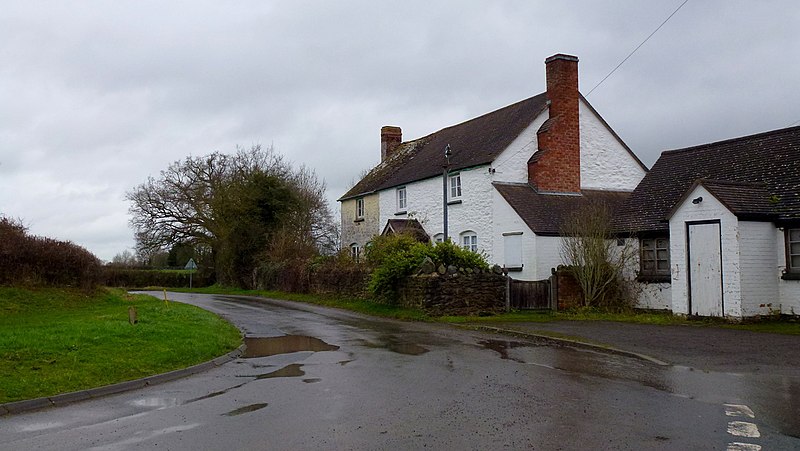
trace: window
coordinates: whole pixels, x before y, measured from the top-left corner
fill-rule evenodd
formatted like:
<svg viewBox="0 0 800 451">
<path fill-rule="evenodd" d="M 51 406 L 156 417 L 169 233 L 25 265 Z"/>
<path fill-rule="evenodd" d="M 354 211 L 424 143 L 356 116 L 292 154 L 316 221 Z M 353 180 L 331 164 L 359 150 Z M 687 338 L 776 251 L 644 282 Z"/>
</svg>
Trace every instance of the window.
<svg viewBox="0 0 800 451">
<path fill-rule="evenodd" d="M 522 233 L 503 233 L 504 249 L 504 266 L 510 270 L 508 271 L 521 271 L 523 267 L 522 238 Z"/>
<path fill-rule="evenodd" d="M 439 233 L 435 235 L 434 234 L 433 241 L 436 243 L 441 243 L 444 241 L 444 237 L 443 233 Z"/>
<path fill-rule="evenodd" d="M 791 273 L 800 274 L 800 228 L 795 228 L 791 229 L 786 229 L 786 251 L 787 257 L 786 272 Z"/>
<path fill-rule="evenodd" d="M 359 220 L 364 218 L 364 198 L 357 198 L 356 201 L 356 220 Z"/>
<path fill-rule="evenodd" d="M 396 190 L 397 210 L 398 212 L 402 212 L 407 210 L 407 195 L 405 187 L 401 187 Z"/>
<path fill-rule="evenodd" d="M 462 194 L 460 174 L 453 174 L 455 175 L 450 175 L 449 179 L 450 191 L 450 199 L 456 199 L 460 198 Z"/>
<path fill-rule="evenodd" d="M 478 252 L 477 243 L 477 235 L 473 231 L 468 231 L 461 234 L 461 243 L 463 248 L 470 251 L 474 252 Z"/>
<path fill-rule="evenodd" d="M 668 277 L 670 273 L 669 240 L 666 238 L 643 238 L 640 243 L 641 247 L 640 260 L 640 274 L 644 276 L 657 276 Z"/>
<path fill-rule="evenodd" d="M 356 243 L 352 243 L 350 246 L 350 251 L 352 259 L 357 262 L 359 261 L 361 253 L 361 247 Z"/>
</svg>

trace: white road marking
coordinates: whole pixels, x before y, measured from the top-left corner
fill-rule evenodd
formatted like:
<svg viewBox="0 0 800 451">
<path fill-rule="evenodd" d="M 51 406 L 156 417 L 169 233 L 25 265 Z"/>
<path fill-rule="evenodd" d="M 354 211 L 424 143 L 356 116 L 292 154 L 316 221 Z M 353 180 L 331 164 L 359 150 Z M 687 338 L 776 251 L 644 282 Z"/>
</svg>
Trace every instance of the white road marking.
<svg viewBox="0 0 800 451">
<path fill-rule="evenodd" d="M 747 405 L 729 404 L 724 404 L 727 416 L 736 417 L 741 417 L 745 416 L 751 418 L 756 418 L 753 412 Z"/>
<path fill-rule="evenodd" d="M 744 443 L 737 442 L 733 442 L 728 444 L 727 451 L 761 451 L 761 446 L 759 445 Z"/>
<path fill-rule="evenodd" d="M 756 438 L 760 437 L 760 433 L 756 425 L 756 424 L 747 422 L 739 421 L 732 421 L 728 423 L 728 427 L 727 432 L 732 435 L 741 437 Z"/>
</svg>

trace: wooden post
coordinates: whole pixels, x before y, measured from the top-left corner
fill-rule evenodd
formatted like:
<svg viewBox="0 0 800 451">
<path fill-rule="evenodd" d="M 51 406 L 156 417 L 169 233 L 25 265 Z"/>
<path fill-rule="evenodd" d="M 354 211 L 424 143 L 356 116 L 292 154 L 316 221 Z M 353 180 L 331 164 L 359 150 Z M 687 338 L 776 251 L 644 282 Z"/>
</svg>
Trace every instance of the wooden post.
<svg viewBox="0 0 800 451">
<path fill-rule="evenodd" d="M 133 306 L 129 306 L 128 312 L 129 322 L 132 326 L 138 323 L 137 312 L 136 308 Z"/>
</svg>

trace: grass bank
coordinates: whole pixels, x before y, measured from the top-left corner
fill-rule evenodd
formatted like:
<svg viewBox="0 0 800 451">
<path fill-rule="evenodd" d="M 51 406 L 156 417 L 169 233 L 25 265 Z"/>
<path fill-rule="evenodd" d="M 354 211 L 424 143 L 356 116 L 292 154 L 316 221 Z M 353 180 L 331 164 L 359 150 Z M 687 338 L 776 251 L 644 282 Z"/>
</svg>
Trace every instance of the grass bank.
<svg viewBox="0 0 800 451">
<path fill-rule="evenodd" d="M 432 317 L 418 310 L 386 305 L 366 300 L 339 297 L 334 295 L 317 295 L 255 290 L 245 290 L 215 286 L 193 289 L 173 289 L 178 291 L 214 294 L 223 294 L 256 296 L 302 302 L 344 309 L 372 315 L 404 320 L 453 323 L 457 324 L 474 323 L 492 324 L 500 327 L 503 323 L 526 322 L 579 321 L 610 321 L 640 324 L 689 326 L 698 327 L 717 327 L 769 333 L 800 335 L 800 321 L 785 318 L 777 319 L 765 319 L 740 323 L 731 323 L 723 319 L 715 318 L 690 318 L 657 311 L 632 311 L 624 313 L 613 313 L 589 309 L 560 312 L 546 311 L 515 311 L 492 316 L 454 316 Z"/>
<path fill-rule="evenodd" d="M 27 289 L 0 287 L 0 403 L 52 395 L 125 381 L 186 367 L 212 359 L 236 348 L 241 340 L 237 329 L 214 314 L 192 306 L 160 300 L 145 295 L 129 295 L 122 290 L 99 289 L 89 294 L 80 290 L 58 289 Z M 128 306 L 135 306 L 138 316 L 138 325 L 129 325 Z"/>
</svg>

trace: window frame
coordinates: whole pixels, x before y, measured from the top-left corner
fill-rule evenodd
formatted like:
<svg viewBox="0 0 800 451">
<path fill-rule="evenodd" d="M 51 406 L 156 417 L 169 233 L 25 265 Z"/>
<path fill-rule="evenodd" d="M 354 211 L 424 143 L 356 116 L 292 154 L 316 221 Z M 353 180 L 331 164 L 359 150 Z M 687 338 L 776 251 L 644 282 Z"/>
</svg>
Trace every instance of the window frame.
<svg viewBox="0 0 800 451">
<path fill-rule="evenodd" d="M 461 175 L 459 171 L 459 173 L 450 174 L 448 178 L 448 200 L 457 200 L 461 199 L 463 194 L 462 185 Z"/>
<path fill-rule="evenodd" d="M 800 280 L 800 227 L 794 226 L 796 227 L 784 227 L 784 239 L 786 263 L 783 275 L 783 279 L 791 279 Z M 793 257 L 798 260 L 798 265 L 793 265 L 792 262 Z M 796 252 L 792 252 L 792 245 L 796 245 Z"/>
<path fill-rule="evenodd" d="M 351 257 L 353 261 L 358 262 L 360 261 L 361 251 L 361 246 L 357 243 L 353 243 L 348 247 L 350 247 L 350 251 Z"/>
<path fill-rule="evenodd" d="M 670 241 L 668 236 L 652 236 L 648 237 L 641 237 L 639 240 L 639 269 L 638 280 L 642 281 L 663 282 L 669 282 L 671 279 L 671 262 Z M 659 251 L 666 253 L 666 258 L 659 258 Z M 665 262 L 665 268 L 659 268 L 659 262 Z M 652 263 L 652 268 L 646 268 L 647 262 Z M 646 257 L 646 252 L 652 252 L 652 257 Z M 652 247 L 645 247 L 648 242 L 652 243 Z M 665 242 L 665 246 L 659 246 L 660 242 Z"/>
<path fill-rule="evenodd" d="M 469 230 L 471 231 L 464 231 L 459 235 L 460 239 L 460 244 L 463 249 L 478 253 L 478 237 L 476 232 Z M 467 243 L 468 238 L 471 242 Z"/>
<path fill-rule="evenodd" d="M 396 200 L 397 212 L 407 212 L 407 200 L 408 202 L 407 194 L 407 190 L 405 186 L 396 188 Z"/>
<path fill-rule="evenodd" d="M 444 242 L 444 234 L 442 233 L 437 233 L 439 234 L 435 234 L 432 238 L 432 241 L 435 243 L 440 243 Z"/>
<path fill-rule="evenodd" d="M 363 197 L 358 197 L 360 198 L 356 198 L 355 215 L 355 220 L 357 221 L 362 220 L 364 219 L 365 211 L 365 201 Z"/>
</svg>

